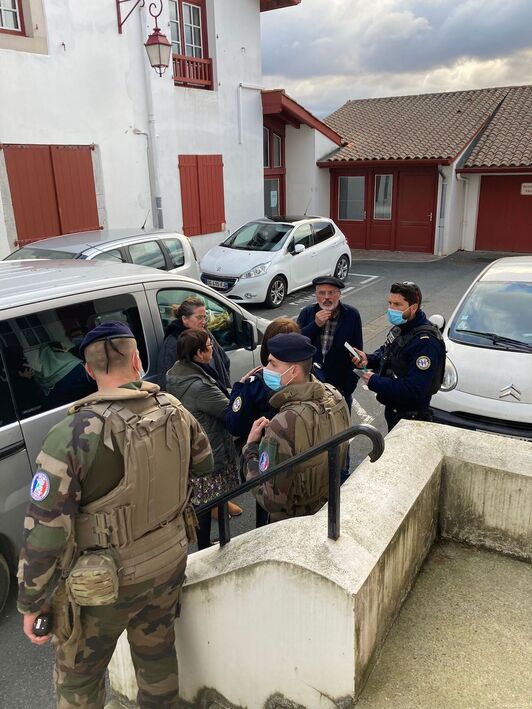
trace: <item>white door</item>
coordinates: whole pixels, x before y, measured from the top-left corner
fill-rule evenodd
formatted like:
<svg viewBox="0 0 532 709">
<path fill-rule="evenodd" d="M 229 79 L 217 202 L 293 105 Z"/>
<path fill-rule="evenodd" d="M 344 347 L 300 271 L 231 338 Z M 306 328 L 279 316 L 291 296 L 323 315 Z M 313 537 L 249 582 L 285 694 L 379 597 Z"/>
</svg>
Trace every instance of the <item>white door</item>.
<svg viewBox="0 0 532 709">
<path fill-rule="evenodd" d="M 303 224 L 295 230 L 290 244 L 288 248 L 287 256 L 290 260 L 289 262 L 290 276 L 290 290 L 302 287 L 309 284 L 317 274 L 317 265 L 315 257 L 316 253 L 313 244 L 313 234 L 311 224 Z M 295 253 L 295 246 L 302 245 L 306 248 L 300 253 Z"/>
</svg>

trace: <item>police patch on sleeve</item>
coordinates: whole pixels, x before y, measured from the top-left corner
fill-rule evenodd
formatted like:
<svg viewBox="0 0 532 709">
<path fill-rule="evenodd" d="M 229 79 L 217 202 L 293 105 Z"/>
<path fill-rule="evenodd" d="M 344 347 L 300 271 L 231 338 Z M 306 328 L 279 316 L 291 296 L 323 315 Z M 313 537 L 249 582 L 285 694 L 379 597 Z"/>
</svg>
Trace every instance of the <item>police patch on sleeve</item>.
<svg viewBox="0 0 532 709">
<path fill-rule="evenodd" d="M 427 356 L 421 356 L 417 358 L 416 363 L 417 368 L 421 370 L 427 370 L 431 365 L 431 359 Z"/>
<path fill-rule="evenodd" d="M 242 398 L 239 396 L 237 396 L 234 401 L 232 405 L 232 411 L 236 413 L 241 409 L 242 405 Z"/>
<path fill-rule="evenodd" d="M 260 454 L 259 461 L 259 469 L 262 473 L 263 472 L 267 470 L 269 466 L 269 457 L 268 452 L 264 451 Z"/>
<path fill-rule="evenodd" d="M 30 488 L 30 494 L 32 499 L 38 502 L 44 500 L 48 495 L 50 491 L 50 480 L 47 474 L 42 471 L 38 471 L 33 477 Z"/>
</svg>

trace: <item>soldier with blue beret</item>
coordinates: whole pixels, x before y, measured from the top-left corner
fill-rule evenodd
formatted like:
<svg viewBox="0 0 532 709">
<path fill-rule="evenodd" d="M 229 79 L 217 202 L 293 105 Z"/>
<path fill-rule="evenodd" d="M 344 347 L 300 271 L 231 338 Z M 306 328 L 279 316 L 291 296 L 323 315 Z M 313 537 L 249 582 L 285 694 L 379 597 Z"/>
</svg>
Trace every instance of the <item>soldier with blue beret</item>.
<svg viewBox="0 0 532 709">
<path fill-rule="evenodd" d="M 186 567 L 188 534 L 194 527 L 187 494 L 189 476 L 210 474 L 213 464 L 211 445 L 197 421 L 173 396 L 161 393 L 157 385 L 141 380 L 142 363 L 132 331 L 122 322 L 105 322 L 87 333 L 80 347 L 87 374 L 95 380 L 99 390 L 72 405 L 66 418 L 53 427 L 44 440 L 31 486 L 18 572 L 19 586 L 18 609 L 23 615 L 24 634 L 38 646 L 53 638 L 56 657 L 55 678 L 59 709 L 105 706 L 105 671 L 120 635 L 127 629 L 137 677 L 139 706 L 171 709 L 179 707 L 177 663 L 174 642 L 174 624 Z M 52 611 L 52 631 L 46 635 L 36 635 L 35 620 Z"/>
</svg>

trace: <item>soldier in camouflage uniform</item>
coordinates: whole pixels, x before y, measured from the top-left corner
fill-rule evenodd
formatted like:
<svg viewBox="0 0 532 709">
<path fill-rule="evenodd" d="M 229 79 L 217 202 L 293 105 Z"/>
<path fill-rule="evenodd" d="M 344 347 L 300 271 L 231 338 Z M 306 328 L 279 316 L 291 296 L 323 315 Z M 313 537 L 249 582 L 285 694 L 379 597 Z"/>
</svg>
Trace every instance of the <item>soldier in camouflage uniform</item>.
<svg viewBox="0 0 532 709">
<path fill-rule="evenodd" d="M 71 407 L 68 417 L 49 431 L 37 460 L 38 469 L 31 483 L 31 501 L 26 516 L 24 541 L 20 556 L 18 609 L 24 616 L 24 633 L 37 645 L 47 642 L 51 636 L 37 637 L 32 630 L 37 615 L 53 610 L 53 640 L 56 652 L 55 677 L 59 708 L 81 707 L 99 709 L 105 705 L 105 672 L 121 632 L 126 628 L 139 689 L 138 704 L 144 709 L 170 709 L 178 706 L 178 676 L 174 640 L 174 623 L 185 573 L 188 542 L 182 513 L 186 512 L 188 477 L 210 473 L 213 465 L 211 447 L 199 423 L 172 396 L 159 393 L 159 386 L 140 380 L 142 365 L 132 332 L 122 323 L 104 323 L 87 334 L 80 348 L 88 374 L 96 380 L 99 391 Z M 74 584 L 69 585 L 76 568 L 99 563 L 107 551 L 117 580 L 112 604 L 101 593 L 100 576 L 93 575 L 81 590 L 87 598 L 78 603 Z M 129 449 L 143 445 L 148 452 L 142 465 L 135 465 Z M 125 429 L 141 425 L 148 434 L 142 440 Z M 129 422 L 119 432 L 117 411 Z M 122 505 L 112 502 L 128 496 L 131 504 Z M 155 446 L 155 435 L 163 435 L 162 442 Z M 161 410 L 165 424 L 161 429 Z M 140 497 L 136 510 L 135 495 Z"/>
<path fill-rule="evenodd" d="M 311 375 L 312 361 L 315 350 L 308 337 L 295 333 L 275 335 L 268 343 L 270 353 L 267 366 L 263 371 L 264 382 L 275 392 L 269 401 L 270 406 L 279 411 L 270 421 L 264 416 L 254 422 L 243 452 L 248 480 L 259 476 L 275 466 L 347 429 L 350 424 L 349 411 L 344 398 L 332 385 L 320 382 Z M 269 514 L 269 522 L 314 513 L 324 505 L 328 496 L 328 458 L 326 452 L 294 467 L 292 474 L 284 473 L 265 482 L 254 490 L 257 501 Z M 342 469 L 345 464 L 348 443 L 339 445 L 338 466 Z"/>
</svg>

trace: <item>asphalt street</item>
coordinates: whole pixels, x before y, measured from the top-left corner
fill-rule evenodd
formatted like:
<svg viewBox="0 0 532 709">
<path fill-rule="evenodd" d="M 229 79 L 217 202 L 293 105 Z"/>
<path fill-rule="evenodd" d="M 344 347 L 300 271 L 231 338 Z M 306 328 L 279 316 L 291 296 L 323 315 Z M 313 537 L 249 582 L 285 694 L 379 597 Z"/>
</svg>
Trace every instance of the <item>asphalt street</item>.
<svg viewBox="0 0 532 709">
<path fill-rule="evenodd" d="M 360 312 L 364 329 L 364 348 L 369 353 L 381 345 L 389 328 L 386 317 L 386 300 L 390 284 L 395 281 L 412 280 L 419 285 L 423 294 L 423 309 L 427 315 L 438 313 L 448 319 L 460 298 L 476 275 L 499 255 L 476 252 L 458 252 L 446 258 L 435 260 L 410 260 L 408 256 L 395 256 L 400 260 L 376 260 L 354 259 L 342 296 L 343 301 L 356 307 Z M 15 609 L 15 596 L 14 591 L 0 620 L 0 709 L 52 709 L 55 705 L 52 687 L 52 652 L 50 647 L 34 647 L 23 637 L 21 619 Z M 373 393 L 358 385 L 353 404 L 353 423 L 359 422 L 372 424 L 385 435 L 386 429 L 381 407 L 376 401 Z M 275 310 L 265 309 L 261 306 L 252 306 L 248 310 L 269 319 L 284 315 L 295 318 L 302 307 L 314 302 L 313 289 L 308 288 L 290 295 L 282 306 Z M 244 509 L 243 515 L 231 521 L 232 534 L 237 535 L 254 528 L 255 502 L 249 493 L 237 499 Z M 354 469 L 365 458 L 370 448 L 369 442 L 361 437 L 351 443 L 351 460 Z M 217 531 L 214 522 L 213 536 Z"/>
</svg>

